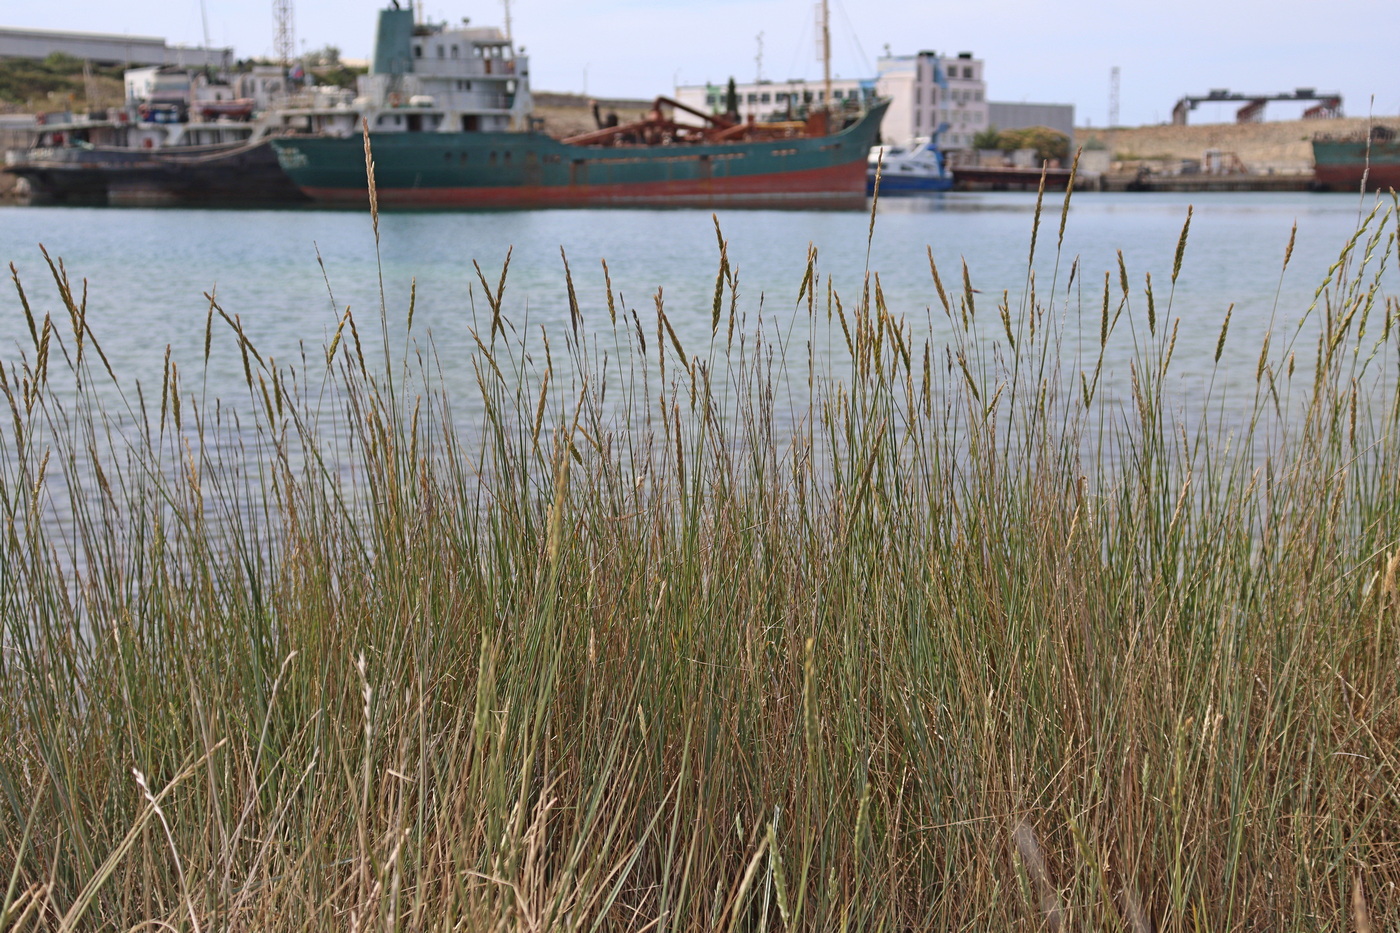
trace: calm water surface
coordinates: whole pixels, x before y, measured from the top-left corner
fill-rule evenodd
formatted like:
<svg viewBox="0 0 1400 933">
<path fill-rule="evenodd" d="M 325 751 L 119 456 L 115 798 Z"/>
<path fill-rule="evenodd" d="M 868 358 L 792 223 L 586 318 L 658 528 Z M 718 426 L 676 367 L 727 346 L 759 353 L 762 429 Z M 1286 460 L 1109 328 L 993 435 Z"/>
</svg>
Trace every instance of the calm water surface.
<svg viewBox="0 0 1400 933">
<path fill-rule="evenodd" d="M 450 361 L 469 352 L 473 308 L 486 315 L 474 261 L 494 285 L 511 249 L 505 304 L 512 319 L 561 340 L 569 322 L 562 253 L 567 256 L 587 326 L 607 325 L 603 259 L 624 305 L 655 326 L 653 294 L 663 288 L 667 312 L 683 340 L 694 347 L 707 341 L 719 251 L 710 211 L 600 210 L 386 214 L 380 217 L 379 264 L 368 212 L 155 210 L 9 207 L 0 209 L 0 258 L 14 265 L 36 311 L 62 312 L 39 246 L 64 263 L 73 281 L 87 280 L 89 320 L 119 375 L 156 383 L 167 343 L 186 374 L 199 370 L 209 292 L 230 315 L 238 315 L 260 351 L 286 361 L 319 354 L 347 305 L 355 310 L 362 334 L 378 331 L 380 269 L 392 333 L 402 339 L 411 282 L 417 283 L 414 335 L 431 333 L 451 390 L 470 390 L 470 368 L 453 368 Z M 1296 321 L 1371 202 L 1349 194 L 1076 194 L 1058 253 L 1059 199 L 1046 199 L 1034 265 L 1040 294 L 1050 291 L 1073 331 L 1081 314 L 1089 343 L 1096 343 L 1104 275 L 1110 272 L 1117 303 L 1119 249 L 1135 292 L 1131 314 L 1145 317 L 1144 274 L 1152 274 L 1159 316 L 1164 316 L 1173 259 L 1189 205 L 1195 211 L 1171 314 L 1183 319 L 1175 375 L 1187 389 L 1208 379 L 1221 321 L 1233 303 L 1226 370 L 1252 383 L 1261 338 L 1269 320 Z M 878 272 L 890 310 L 914 320 L 916 332 L 944 339 L 952 332 L 938 305 L 926 255 L 930 249 L 950 290 L 960 290 L 963 261 L 988 319 L 1005 289 L 1015 310 L 1026 284 L 1035 195 L 1017 193 L 953 194 L 914 199 L 881 199 L 869 245 L 868 269 Z M 847 307 L 858 299 L 867 266 L 868 212 L 721 211 L 718 218 L 740 281 L 740 311 L 782 328 L 803 326 L 795 304 L 810 244 Z M 0 359 L 14 360 L 30 343 L 17 295 L 11 286 L 0 301 Z M 239 396 L 244 378 L 236 352 L 215 353 L 208 389 L 211 395 Z M 1288 272 L 1280 276 L 1290 229 L 1297 224 L 1297 240 Z M 1110 369 L 1126 369 L 1126 359 L 1110 360 Z M 1075 261 L 1077 281 L 1066 288 Z"/>
</svg>

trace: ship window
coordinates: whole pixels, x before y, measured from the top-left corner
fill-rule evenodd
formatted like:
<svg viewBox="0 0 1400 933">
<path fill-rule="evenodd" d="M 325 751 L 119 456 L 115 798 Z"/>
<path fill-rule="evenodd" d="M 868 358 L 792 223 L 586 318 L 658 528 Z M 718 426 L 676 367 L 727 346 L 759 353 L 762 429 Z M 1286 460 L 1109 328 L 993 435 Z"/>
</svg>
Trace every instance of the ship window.
<svg viewBox="0 0 1400 933">
<path fill-rule="evenodd" d="M 508 150 L 504 152 L 504 162 L 508 164 L 512 161 L 512 152 Z"/>
<path fill-rule="evenodd" d="M 497 162 L 497 152 L 491 151 L 489 155 L 488 161 L 490 165 L 495 165 Z"/>
<path fill-rule="evenodd" d="M 459 159 L 458 157 L 459 164 L 463 165 L 467 164 L 469 159 L 468 154 L 465 150 L 459 154 Z"/>
<path fill-rule="evenodd" d="M 415 58 L 422 58 L 422 48 L 421 44 L 414 44 L 414 54 Z"/>
<path fill-rule="evenodd" d="M 446 51 L 444 46 L 440 45 L 436 45 L 437 57 L 444 60 Z"/>
<path fill-rule="evenodd" d="M 454 43 L 451 47 L 451 57 L 455 59 L 459 58 L 459 46 Z"/>
</svg>

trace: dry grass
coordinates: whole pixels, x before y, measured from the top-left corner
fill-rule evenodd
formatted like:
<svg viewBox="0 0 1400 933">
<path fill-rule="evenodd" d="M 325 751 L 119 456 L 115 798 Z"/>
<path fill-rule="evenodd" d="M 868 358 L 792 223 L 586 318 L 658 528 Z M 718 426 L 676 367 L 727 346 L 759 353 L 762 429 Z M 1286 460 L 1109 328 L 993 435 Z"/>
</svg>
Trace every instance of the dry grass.
<svg viewBox="0 0 1400 933">
<path fill-rule="evenodd" d="M 0 432 L 0 606 L 5 622 L 0 681 L 0 929 L 922 930 L 927 929 L 1389 929 L 1400 916 L 1400 637 L 1394 579 L 1400 547 L 1398 304 L 1382 285 L 1394 272 L 1394 203 L 1385 202 L 1339 259 L 1298 328 L 1280 325 L 1260 353 L 1255 393 L 1182 424 L 1167 393 L 1176 328 L 1169 295 L 1130 290 L 1126 270 L 1107 279 L 1101 308 L 1082 309 L 1094 347 L 1132 346 L 1121 402 L 1106 400 L 1103 367 L 1061 357 L 1079 313 L 1051 303 L 1060 285 L 998 309 L 935 269 L 929 295 L 955 337 L 928 344 L 871 279 L 845 304 L 812 256 L 796 305 L 845 357 L 784 373 L 740 314 L 728 257 L 720 259 L 709 344 L 681 346 L 659 295 L 652 319 L 608 301 L 615 318 L 544 336 L 515 330 L 483 276 L 473 354 L 482 421 L 458 426 L 427 336 L 378 364 L 350 314 L 323 358 L 292 367 L 264 358 L 223 311 L 211 306 L 206 354 L 237 353 L 246 365 L 247 397 L 214 403 L 173 363 L 126 406 L 94 387 L 114 380 L 63 273 L 54 270 L 65 319 L 31 318 L 33 341 L 0 375 L 10 414 Z"/>
</svg>

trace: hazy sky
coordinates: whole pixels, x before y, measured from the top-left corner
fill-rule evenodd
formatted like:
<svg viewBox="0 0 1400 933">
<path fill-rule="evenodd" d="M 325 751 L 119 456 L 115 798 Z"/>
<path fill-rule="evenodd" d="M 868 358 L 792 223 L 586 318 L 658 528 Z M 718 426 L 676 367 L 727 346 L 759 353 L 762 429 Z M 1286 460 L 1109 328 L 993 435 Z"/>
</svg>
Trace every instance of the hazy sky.
<svg viewBox="0 0 1400 933">
<path fill-rule="evenodd" d="M 897 55 L 928 49 L 951 55 L 966 50 L 985 60 L 988 95 L 993 100 L 1074 103 L 1079 125 L 1103 126 L 1108 118 L 1111 68 L 1120 66 L 1120 121 L 1128 125 L 1168 121 L 1176 99 L 1218 88 L 1268 95 L 1305 87 L 1342 92 L 1347 115 L 1400 114 L 1400 71 L 1393 56 L 1400 9 L 1396 0 L 1163 0 L 1109 4 L 1087 0 L 989 0 L 942 3 L 883 0 L 831 0 L 834 74 L 869 77 L 886 45 Z M 819 77 L 812 0 L 511 0 L 512 32 L 531 57 L 532 85 L 537 90 L 584 91 L 597 96 L 650 97 L 684 84 L 755 78 L 760 35 L 764 78 Z M 200 0 L 7 0 L 0 9 L 0 25 L 163 36 L 172 43 L 202 44 L 204 29 Z M 380 0 L 294 0 L 298 48 L 339 47 L 345 57 L 369 57 Z M 240 57 L 272 54 L 275 32 L 272 1 L 202 0 L 212 44 L 233 46 Z M 502 25 L 503 0 L 424 0 L 424 12 L 432 21 L 471 19 L 476 25 Z M 1233 121 L 1233 109 L 1216 105 L 1196 110 L 1192 123 Z M 1270 105 L 1269 117 L 1298 116 L 1298 104 Z"/>
</svg>

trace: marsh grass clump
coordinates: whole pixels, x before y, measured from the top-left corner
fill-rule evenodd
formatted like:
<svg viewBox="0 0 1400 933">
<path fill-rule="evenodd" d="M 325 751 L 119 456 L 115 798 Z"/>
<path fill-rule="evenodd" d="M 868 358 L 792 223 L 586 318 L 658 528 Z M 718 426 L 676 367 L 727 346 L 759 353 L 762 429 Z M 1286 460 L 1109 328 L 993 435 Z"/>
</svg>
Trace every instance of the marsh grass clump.
<svg viewBox="0 0 1400 933">
<path fill-rule="evenodd" d="M 1242 391 L 1177 404 L 1172 365 L 1179 331 L 1171 303 L 1187 228 L 1165 293 L 1120 266 L 1086 284 L 1076 262 L 1014 300 L 976 294 L 969 270 L 930 269 L 932 328 L 887 302 L 873 272 L 850 300 L 810 254 L 794 308 L 832 348 L 791 369 L 740 309 L 738 275 L 721 234 L 715 291 L 708 342 L 683 345 L 662 292 L 641 312 L 607 294 L 608 320 L 584 320 L 573 272 L 561 286 L 571 325 L 555 334 L 519 327 L 501 309 L 506 277 L 483 273 L 468 363 L 478 389 L 470 407 L 441 388 L 437 347 L 413 330 L 401 355 L 377 354 L 347 309 L 323 353 L 288 364 L 260 352 L 234 315 L 210 298 L 204 358 L 231 353 L 244 374 L 243 398 L 206 398 L 198 368 L 173 359 L 137 389 L 113 373 L 66 269 L 52 263 L 57 313 L 37 312 L 30 283 L 13 282 L 30 341 L 0 369 L 0 611 L 0 930 L 133 929 L 809 930 L 1389 928 L 1400 916 L 1400 443 L 1400 306 L 1384 284 L 1394 273 L 1396 204 L 1381 202 L 1323 277 L 1312 309 L 1281 308 Z M 1128 347 L 1127 372 L 1114 368 L 1109 346 Z M 1222 318 L 1214 356 L 1237 338 Z"/>
</svg>

